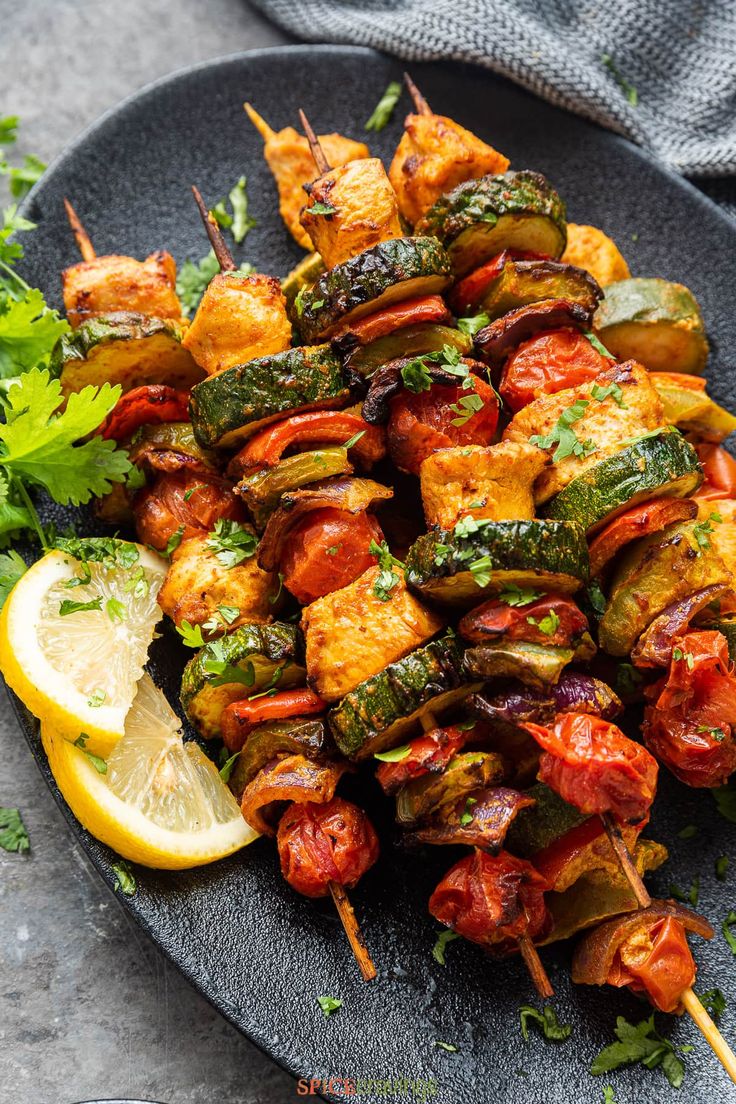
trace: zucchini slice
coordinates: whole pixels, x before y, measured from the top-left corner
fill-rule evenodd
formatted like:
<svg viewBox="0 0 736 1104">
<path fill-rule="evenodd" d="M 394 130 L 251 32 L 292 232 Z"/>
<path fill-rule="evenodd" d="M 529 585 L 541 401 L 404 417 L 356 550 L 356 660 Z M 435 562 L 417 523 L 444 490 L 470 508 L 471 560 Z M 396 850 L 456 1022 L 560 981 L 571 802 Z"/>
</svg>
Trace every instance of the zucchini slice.
<svg viewBox="0 0 736 1104">
<path fill-rule="evenodd" d="M 585 633 L 577 647 L 564 647 L 538 644 L 522 641 L 499 642 L 466 649 L 463 665 L 472 677 L 487 680 L 493 678 L 514 678 L 535 689 L 543 690 L 558 682 L 562 672 L 567 665 L 575 660 L 588 662 L 595 654 L 596 648 L 589 634 Z"/>
<path fill-rule="evenodd" d="M 345 381 L 340 360 L 328 345 L 295 348 L 252 360 L 246 364 L 234 366 L 204 380 L 192 389 L 190 411 L 195 437 L 202 448 L 235 446 L 281 416 L 311 409 L 345 405 L 349 398 L 349 390 Z"/>
<path fill-rule="evenodd" d="M 702 374 L 710 350 L 698 302 L 686 286 L 657 278 L 631 278 L 610 284 L 604 288 L 605 296 L 594 318 L 594 329 L 606 348 L 620 360 L 634 359 L 651 371 Z"/>
<path fill-rule="evenodd" d="M 525 170 L 467 181 L 440 198 L 426 213 L 415 228 L 418 234 L 434 234 L 448 251 L 456 275 L 462 276 L 507 248 L 558 258 L 563 253 L 566 243 L 565 205 L 560 197 L 541 174 Z"/>
<path fill-rule="evenodd" d="M 663 373 L 651 373 L 651 380 L 663 403 L 665 420 L 685 432 L 692 432 L 708 441 L 718 443 L 736 430 L 736 416 L 713 401 L 706 392 L 704 379 L 690 375 Z"/>
<path fill-rule="evenodd" d="M 305 675 L 300 637 L 296 625 L 276 622 L 269 625 L 246 624 L 199 650 L 188 662 L 183 672 L 180 698 L 182 706 L 188 718 L 203 737 L 209 739 L 219 736 L 222 711 L 232 702 L 249 696 L 272 684 L 281 689 L 304 683 Z"/>
<path fill-rule="evenodd" d="M 439 715 L 461 702 L 468 694 L 479 688 L 480 683 L 465 685 L 462 666 L 463 648 L 456 637 L 445 635 L 390 664 L 382 671 L 361 683 L 341 700 L 328 714 L 328 721 L 339 750 L 350 759 L 362 760 L 384 749 L 399 745 L 411 730 L 416 727 L 422 714 L 428 712 Z"/>
<path fill-rule="evenodd" d="M 439 352 L 446 346 L 456 349 L 462 356 L 467 356 L 472 352 L 473 342 L 469 336 L 457 329 L 434 323 L 421 323 L 406 327 L 377 339 L 364 346 L 357 345 L 345 354 L 344 366 L 352 373 L 364 379 L 370 378 L 377 370 L 390 361 L 402 357 L 412 357 L 433 352 Z M 335 340 L 334 347 L 339 347 L 339 339 Z"/>
<path fill-rule="evenodd" d="M 180 390 L 187 390 L 203 379 L 204 373 L 181 343 L 185 330 L 178 322 L 129 312 L 118 312 L 93 317 L 59 339 L 50 358 L 50 370 L 59 376 L 64 395 L 76 392 L 89 385 L 100 386 L 105 382 L 119 384 L 124 392 L 145 384 L 166 384 Z"/>
<path fill-rule="evenodd" d="M 303 288 L 312 286 L 315 282 L 325 271 L 325 265 L 319 253 L 311 252 L 302 259 L 287 275 L 281 282 L 281 290 L 287 302 L 288 308 L 292 305 Z"/>
<path fill-rule="evenodd" d="M 545 517 L 575 522 L 590 535 L 621 512 L 649 498 L 665 496 L 687 498 L 702 484 L 703 473 L 695 450 L 676 429 L 667 427 L 650 436 L 644 437 L 585 470 L 540 508 Z"/>
<path fill-rule="evenodd" d="M 338 327 L 408 298 L 441 293 L 449 286 L 452 278 L 452 268 L 446 252 L 434 237 L 407 237 L 386 240 L 337 265 L 318 279 L 315 284 L 301 295 L 299 303 L 292 308 L 291 320 L 305 342 L 321 340 L 331 335 Z"/>
<path fill-rule="evenodd" d="M 406 577 L 408 585 L 427 597 L 443 603 L 469 605 L 481 601 L 488 595 L 516 587 L 572 593 L 579 589 L 587 579 L 589 570 L 588 551 L 583 531 L 575 522 L 552 520 L 494 521 L 463 518 L 452 530 L 440 530 L 422 535 L 410 548 L 406 561 Z"/>
<path fill-rule="evenodd" d="M 640 636 L 666 607 L 708 586 L 720 584 L 732 585 L 732 574 L 711 543 L 703 548 L 701 530 L 695 530 L 699 522 L 691 521 L 673 525 L 634 544 L 624 551 L 613 577 L 607 607 L 598 627 L 599 646 L 612 656 L 629 655 Z"/>
<path fill-rule="evenodd" d="M 603 295 L 603 291 L 591 275 L 581 268 L 555 261 L 520 260 L 507 262 L 498 277 L 491 284 L 475 309 L 487 313 L 492 320 L 518 308 L 547 300 L 557 300 L 578 304 L 592 317 Z"/>
</svg>

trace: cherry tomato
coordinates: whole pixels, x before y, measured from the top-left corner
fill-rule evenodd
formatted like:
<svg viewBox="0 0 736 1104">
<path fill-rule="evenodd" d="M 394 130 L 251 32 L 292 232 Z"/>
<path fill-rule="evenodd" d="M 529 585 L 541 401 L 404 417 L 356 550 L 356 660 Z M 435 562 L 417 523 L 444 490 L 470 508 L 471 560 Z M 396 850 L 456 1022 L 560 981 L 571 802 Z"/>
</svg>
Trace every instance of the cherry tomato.
<svg viewBox="0 0 736 1104">
<path fill-rule="evenodd" d="M 368 551 L 372 540 L 379 544 L 384 540 L 381 528 L 373 515 L 366 513 L 355 514 L 335 508 L 327 507 L 310 512 L 298 523 L 288 536 L 280 564 L 285 586 L 303 604 L 308 604 L 317 598 L 348 585 L 376 563 L 376 557 Z"/>
<path fill-rule="evenodd" d="M 610 366 L 611 361 L 598 352 L 585 335 L 573 330 L 562 329 L 543 332 L 521 343 L 506 361 L 499 390 L 504 401 L 515 414 L 535 398 L 579 385 L 595 378 Z"/>
<path fill-rule="evenodd" d="M 696 493 L 696 497 L 708 499 L 727 498 L 736 498 L 736 459 L 721 446 L 709 443 L 702 443 L 695 446 L 705 477 L 704 482 Z"/>
<path fill-rule="evenodd" d="M 212 531 L 217 520 L 223 517 L 241 522 L 245 516 L 243 504 L 223 480 L 205 477 L 195 472 L 184 471 L 159 476 L 153 484 L 139 492 L 133 504 L 139 541 L 163 552 L 169 542 L 179 532 L 180 541 Z"/>
<path fill-rule="evenodd" d="M 365 813 L 352 803 L 334 796 L 331 801 L 324 804 L 308 803 L 291 805 L 282 818 L 278 828 L 277 845 L 283 876 L 295 890 L 309 897 L 319 897 L 328 895 L 330 880 L 348 888 L 353 887 L 378 858 L 379 844 L 374 828 Z"/>
<path fill-rule="evenodd" d="M 683 925 L 673 916 L 657 919 L 654 924 L 638 930 L 618 949 L 606 982 L 617 987 L 628 986 L 633 992 L 645 993 L 655 1008 L 667 1013 L 676 1012 L 683 991 L 694 984 L 696 973 L 696 968 Z"/>
</svg>

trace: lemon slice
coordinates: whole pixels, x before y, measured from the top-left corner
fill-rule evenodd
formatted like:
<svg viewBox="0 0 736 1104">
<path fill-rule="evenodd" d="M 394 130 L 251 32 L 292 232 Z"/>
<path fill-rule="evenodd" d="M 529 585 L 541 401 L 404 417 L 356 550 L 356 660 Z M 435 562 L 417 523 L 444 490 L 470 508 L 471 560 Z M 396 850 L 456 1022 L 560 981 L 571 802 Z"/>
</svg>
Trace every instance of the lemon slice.
<svg viewBox="0 0 736 1104">
<path fill-rule="evenodd" d="M 64 551 L 50 552 L 30 567 L 14 587 L 0 615 L 0 667 L 8 683 L 34 715 L 73 742 L 82 732 L 88 736 L 87 749 L 104 758 L 124 732 L 125 718 L 133 699 L 161 611 L 156 599 L 166 571 L 166 562 L 142 546 L 110 539 L 85 542 L 88 557 L 83 563 Z"/>
<path fill-rule="evenodd" d="M 214 766 L 195 742 L 183 742 L 179 719 L 148 675 L 144 673 L 127 719 L 125 732 L 106 761 L 90 756 L 84 747 L 73 745 L 48 724 L 42 724 L 41 735 L 52 773 L 73 814 L 91 834 L 129 860 L 159 869 L 182 869 L 211 862 L 235 852 L 258 836 L 243 819 L 240 808 Z"/>
</svg>

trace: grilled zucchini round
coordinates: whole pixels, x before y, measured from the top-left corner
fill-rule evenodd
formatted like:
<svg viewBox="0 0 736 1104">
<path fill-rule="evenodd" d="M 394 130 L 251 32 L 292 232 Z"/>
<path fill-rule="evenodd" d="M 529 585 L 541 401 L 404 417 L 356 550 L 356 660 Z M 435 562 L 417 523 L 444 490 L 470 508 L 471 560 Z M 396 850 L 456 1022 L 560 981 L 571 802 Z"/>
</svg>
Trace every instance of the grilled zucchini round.
<svg viewBox="0 0 736 1104">
<path fill-rule="evenodd" d="M 350 759 L 360 760 L 387 748 L 398 745 L 417 724 L 423 712 L 439 714 L 461 701 L 481 684 L 463 685 L 465 678 L 462 668 L 463 647 L 455 636 L 446 635 L 388 665 L 384 670 L 361 683 L 341 700 L 328 714 L 328 721 L 339 750 Z"/>
<path fill-rule="evenodd" d="M 461 276 L 478 267 L 506 248 L 510 248 L 557 258 L 563 253 L 566 243 L 565 203 L 541 174 L 525 170 L 467 181 L 440 198 L 426 213 L 417 225 L 416 233 L 435 235 L 448 251 L 455 273 Z"/>
<path fill-rule="evenodd" d="M 497 593 L 516 588 L 572 593 L 580 588 L 587 579 L 589 570 L 588 551 L 583 531 L 575 522 L 537 519 L 518 521 L 478 521 L 474 532 L 467 532 L 467 519 L 463 519 L 453 530 L 442 530 L 422 535 L 410 548 L 406 561 L 406 577 L 408 585 L 428 598 L 455 605 L 471 605 L 482 600 L 486 593 Z"/>
<path fill-rule="evenodd" d="M 657 278 L 631 278 L 610 284 L 604 288 L 605 297 L 594 318 L 594 329 L 606 348 L 620 360 L 634 359 L 651 371 L 658 371 L 703 374 L 709 350 L 704 324 L 698 303 L 686 286 Z"/>
<path fill-rule="evenodd" d="M 665 496 L 684 498 L 692 494 L 702 483 L 703 473 L 695 450 L 676 429 L 667 427 L 652 436 L 645 437 L 587 469 L 541 507 L 541 512 L 548 518 L 575 522 L 590 535 L 621 512 L 649 498 Z"/>
<path fill-rule="evenodd" d="M 449 286 L 452 278 L 452 267 L 446 252 L 434 237 L 406 237 L 383 241 L 345 262 L 338 264 L 319 278 L 313 286 L 304 292 L 290 310 L 291 321 L 305 343 L 321 340 L 333 334 L 338 327 L 408 298 L 441 293 Z"/>
<path fill-rule="evenodd" d="M 204 380 L 191 390 L 190 413 L 195 437 L 202 448 L 233 447 L 281 416 L 316 408 L 343 406 L 349 400 L 349 390 L 344 377 L 340 360 L 327 344 L 313 347 L 300 347 L 252 360 L 245 364 L 234 366 Z"/>
<path fill-rule="evenodd" d="M 130 312 L 116 312 L 91 318 L 60 338 L 51 355 L 50 370 L 59 375 L 64 395 L 79 391 L 89 385 L 100 386 L 105 382 L 119 384 L 124 392 L 145 384 L 164 384 L 186 391 L 203 379 L 204 373 L 181 343 L 184 330 L 178 322 L 170 319 L 161 319 Z"/>
<path fill-rule="evenodd" d="M 304 683 L 305 674 L 301 643 L 296 625 L 276 622 L 269 625 L 244 625 L 220 639 L 210 642 L 190 659 L 183 672 L 180 698 L 185 714 L 205 739 L 219 737 L 222 711 L 232 702 L 257 693 L 271 684 L 281 689 Z"/>
<path fill-rule="evenodd" d="M 476 311 L 484 311 L 492 319 L 498 318 L 510 311 L 546 300 L 559 300 L 569 303 L 577 303 L 592 317 L 604 293 L 591 275 L 581 268 L 555 261 L 507 261 L 498 277 L 491 284 L 475 307 Z"/>
<path fill-rule="evenodd" d="M 325 265 L 320 255 L 316 251 L 306 255 L 281 281 L 281 290 L 289 307 L 294 302 L 303 288 L 311 287 L 314 283 L 325 271 Z"/>
<path fill-rule="evenodd" d="M 434 323 L 420 323 L 408 326 L 376 339 L 364 346 L 358 345 L 351 347 L 344 355 L 345 368 L 362 379 L 369 379 L 382 366 L 399 357 L 415 357 L 422 354 L 441 351 L 446 346 L 457 350 L 461 356 L 470 356 L 473 346 L 473 340 L 460 330 L 447 326 Z M 333 346 L 340 349 L 340 339 L 336 339 Z"/>
</svg>

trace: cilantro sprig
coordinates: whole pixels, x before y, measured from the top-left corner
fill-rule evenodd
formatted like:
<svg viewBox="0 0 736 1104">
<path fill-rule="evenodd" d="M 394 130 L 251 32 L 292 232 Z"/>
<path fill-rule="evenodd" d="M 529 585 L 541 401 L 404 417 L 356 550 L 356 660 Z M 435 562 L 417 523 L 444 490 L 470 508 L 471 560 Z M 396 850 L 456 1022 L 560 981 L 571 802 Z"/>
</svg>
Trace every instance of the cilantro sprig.
<svg viewBox="0 0 736 1104">
<path fill-rule="evenodd" d="M 591 1074 L 597 1076 L 630 1064 L 640 1063 L 650 1070 L 660 1067 L 673 1088 L 680 1088 L 684 1077 L 685 1067 L 679 1055 L 687 1053 L 693 1047 L 687 1046 L 675 1047 L 670 1040 L 661 1036 L 655 1027 L 653 1013 L 649 1018 L 635 1025 L 631 1024 L 623 1017 L 618 1017 L 615 1032 L 618 1041 L 603 1049 L 595 1059 L 591 1067 Z"/>
<path fill-rule="evenodd" d="M 554 448 L 552 462 L 557 463 L 570 456 L 586 457 L 596 450 L 597 446 L 592 440 L 580 441 L 572 427 L 584 416 L 590 400 L 578 399 L 574 404 L 562 411 L 555 426 L 548 435 L 534 435 L 529 439 L 530 443 L 545 451 Z"/>
<path fill-rule="evenodd" d="M 375 540 L 371 540 L 369 547 L 369 552 L 378 559 L 379 572 L 373 587 L 373 593 L 382 603 L 391 600 L 393 590 L 400 581 L 401 577 L 395 568 L 403 571 L 404 564 L 392 555 L 385 540 L 379 545 Z"/>
<path fill-rule="evenodd" d="M 30 839 L 19 810 L 15 808 L 0 807 L 0 847 L 9 852 L 23 853 L 30 850 Z"/>
<path fill-rule="evenodd" d="M 390 120 L 401 95 L 402 89 L 400 82 L 392 81 L 388 85 L 365 125 L 365 130 L 376 132 L 383 130 Z"/>
<path fill-rule="evenodd" d="M 572 1028 L 570 1024 L 560 1024 L 553 1006 L 546 1005 L 541 1011 L 534 1007 L 526 1004 L 520 1007 L 519 1012 L 522 1036 L 525 1042 L 529 1040 L 529 1023 L 536 1025 L 547 1041 L 562 1042 L 571 1036 Z"/>
</svg>

